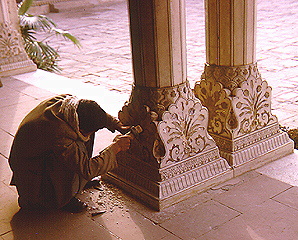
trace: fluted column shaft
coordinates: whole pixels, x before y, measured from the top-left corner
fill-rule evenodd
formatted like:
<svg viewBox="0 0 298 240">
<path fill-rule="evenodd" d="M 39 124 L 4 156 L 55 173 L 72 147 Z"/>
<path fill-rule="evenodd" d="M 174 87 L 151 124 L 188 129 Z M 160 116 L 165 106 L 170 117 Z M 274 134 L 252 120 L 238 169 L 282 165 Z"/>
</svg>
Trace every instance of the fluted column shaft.
<svg viewBox="0 0 298 240">
<path fill-rule="evenodd" d="M 255 0 L 206 0 L 206 57 L 207 63 L 211 65 L 213 64 L 223 66 L 232 66 L 247 65 L 256 61 L 256 5 Z"/>
<path fill-rule="evenodd" d="M 186 57 L 185 34 L 185 11 L 184 0 L 143 0 L 141 1 L 129 0 L 130 23 L 132 48 L 133 66 L 135 85 L 146 87 L 169 87 L 186 82 Z"/>
</svg>

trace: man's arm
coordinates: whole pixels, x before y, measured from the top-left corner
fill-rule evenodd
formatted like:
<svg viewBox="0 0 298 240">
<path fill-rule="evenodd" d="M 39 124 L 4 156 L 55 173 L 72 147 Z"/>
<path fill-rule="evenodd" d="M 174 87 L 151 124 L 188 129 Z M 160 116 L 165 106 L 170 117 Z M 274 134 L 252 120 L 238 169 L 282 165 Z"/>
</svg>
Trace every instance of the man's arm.
<svg viewBox="0 0 298 240">
<path fill-rule="evenodd" d="M 69 144 L 65 144 L 59 147 L 55 154 L 60 161 L 72 171 L 76 172 L 88 181 L 97 176 L 102 175 L 113 169 L 117 166 L 116 154 L 121 151 L 125 151 L 129 149 L 130 145 L 130 141 L 132 137 L 128 135 L 121 136 L 114 142 L 112 144 L 102 151 L 95 157 L 89 158 L 86 147 L 84 143 L 80 141 L 69 141 Z"/>
</svg>

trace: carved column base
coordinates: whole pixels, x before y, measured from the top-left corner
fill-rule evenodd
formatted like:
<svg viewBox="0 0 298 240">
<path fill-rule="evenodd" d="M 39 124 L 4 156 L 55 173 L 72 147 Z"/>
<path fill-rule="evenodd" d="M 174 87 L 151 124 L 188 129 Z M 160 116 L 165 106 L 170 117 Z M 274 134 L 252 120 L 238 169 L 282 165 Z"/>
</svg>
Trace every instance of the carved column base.
<svg viewBox="0 0 298 240">
<path fill-rule="evenodd" d="M 262 80 L 257 68 L 257 64 L 249 64 L 249 65 L 233 67 L 210 65 L 206 65 L 201 82 L 195 84 L 195 95 L 201 100 L 202 104 L 208 108 L 210 113 L 208 127 L 208 131 L 217 144 L 220 150 L 220 155 L 227 160 L 230 166 L 234 168 L 235 175 L 239 175 L 245 172 L 256 168 L 293 152 L 294 147 L 293 142 L 289 137 L 287 133 L 281 132 L 279 126 L 277 118 L 271 112 L 271 87 L 268 86 L 267 82 Z"/>
<path fill-rule="evenodd" d="M 214 141 L 207 132 L 208 114 L 207 109 L 202 106 L 199 101 L 195 99 L 187 83 L 181 85 L 169 88 L 157 89 L 134 88 L 129 104 L 125 105 L 119 114 L 119 118 L 126 124 L 141 125 L 144 131 L 132 142 L 131 149 L 118 155 L 119 167 L 107 175 L 109 179 L 146 203 L 156 210 L 160 210 L 185 199 L 216 184 L 223 182 L 233 177 L 231 168 L 226 160 L 220 157 L 219 151 Z"/>
<path fill-rule="evenodd" d="M 8 22 L 3 22 L 5 23 L 0 23 L 0 76 L 2 77 L 15 75 L 33 71 L 37 69 L 36 65 L 31 61 L 27 55 L 23 46 L 21 37 L 18 31 L 14 29 L 12 23 Z"/>
<path fill-rule="evenodd" d="M 184 200 L 196 194 L 233 177 L 233 173 L 226 160 L 219 157 L 218 149 L 214 149 L 208 153 L 200 154 L 189 159 L 187 159 L 168 168 L 163 168 L 159 169 L 153 168 L 143 163 L 143 160 L 139 159 L 135 159 L 132 155 L 121 156 L 121 164 L 126 161 L 130 162 L 129 166 L 120 164 L 118 168 L 112 172 L 107 174 L 107 178 L 114 183 L 153 208 L 158 211 Z M 165 178 L 158 180 L 154 179 L 154 176 L 160 178 Z"/>
<path fill-rule="evenodd" d="M 35 71 L 37 68 L 35 64 L 29 59 L 28 58 L 26 54 L 22 54 L 22 55 L 14 57 L 12 57 L 8 59 L 4 59 L 0 60 L 0 76 L 2 77 L 16 75 L 29 72 Z"/>
<path fill-rule="evenodd" d="M 260 130 L 249 136 L 245 136 L 234 140 L 234 141 L 222 138 L 218 136 L 211 134 L 215 141 L 220 144 L 220 155 L 227 160 L 231 167 L 233 165 L 234 176 L 240 175 L 246 172 L 260 167 L 265 164 L 278 159 L 293 152 L 294 144 L 286 132 L 279 132 L 279 126 L 276 124 Z M 233 146 L 233 151 L 226 150 L 224 146 L 228 145 Z"/>
</svg>

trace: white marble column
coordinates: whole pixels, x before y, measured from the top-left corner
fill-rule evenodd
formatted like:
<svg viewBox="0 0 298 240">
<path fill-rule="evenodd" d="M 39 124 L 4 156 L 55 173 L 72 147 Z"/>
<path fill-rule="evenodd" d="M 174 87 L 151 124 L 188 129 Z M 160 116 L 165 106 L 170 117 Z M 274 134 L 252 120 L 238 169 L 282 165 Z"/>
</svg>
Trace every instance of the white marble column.
<svg viewBox="0 0 298 240">
<path fill-rule="evenodd" d="M 134 84 L 129 102 L 123 108 L 119 113 L 119 118 L 123 123 L 131 125 L 140 125 L 143 130 L 133 142 L 131 148 L 128 152 L 119 154 L 118 158 L 119 166 L 116 170 L 109 174 L 109 178 L 154 208 L 159 210 L 184 199 L 215 184 L 232 177 L 232 172 L 226 160 L 220 157 L 218 148 L 207 132 L 208 112 L 194 96 L 186 77 L 185 12 L 184 0 L 129 0 L 129 6 L 131 37 L 134 77 Z"/>
<path fill-rule="evenodd" d="M 200 82 L 195 84 L 195 94 L 209 110 L 209 117 L 208 130 L 220 149 L 221 156 L 225 158 L 234 169 L 237 175 L 293 152 L 293 144 L 286 133 L 280 131 L 277 118 L 271 112 L 271 87 L 262 79 L 257 67 L 256 56 L 256 18 L 257 12 L 255 0 L 205 0 L 206 18 L 206 58 L 207 62 Z"/>
<path fill-rule="evenodd" d="M 36 65 L 30 60 L 25 52 L 20 32 L 19 27 L 16 2 L 13 0 L 1 0 L 0 5 L 0 77 L 14 75 L 32 71 L 36 70 Z"/>
</svg>

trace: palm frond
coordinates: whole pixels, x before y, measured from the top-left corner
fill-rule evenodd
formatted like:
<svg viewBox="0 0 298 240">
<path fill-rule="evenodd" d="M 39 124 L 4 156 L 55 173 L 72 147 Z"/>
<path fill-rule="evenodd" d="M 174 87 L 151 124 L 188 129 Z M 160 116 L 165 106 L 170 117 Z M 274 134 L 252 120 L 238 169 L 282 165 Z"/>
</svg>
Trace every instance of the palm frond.
<svg viewBox="0 0 298 240">
<path fill-rule="evenodd" d="M 69 40 L 78 47 L 79 47 L 80 49 L 81 45 L 78 39 L 70 33 L 67 31 L 65 31 L 61 29 L 56 28 L 52 28 L 51 31 L 53 31 L 57 36 L 61 36 L 65 38 L 63 39 Z"/>
<path fill-rule="evenodd" d="M 24 0 L 19 4 L 18 15 L 23 15 L 28 11 L 32 4 L 34 0 Z"/>
<path fill-rule="evenodd" d="M 36 16 L 28 14 L 23 15 L 19 16 L 20 20 L 20 25 L 21 27 L 25 27 L 29 29 L 33 29 L 38 31 L 42 31 L 46 32 L 51 30 L 54 27 L 56 27 L 56 24 L 49 18 L 43 15 L 38 15 Z"/>
<path fill-rule="evenodd" d="M 60 57 L 57 51 L 48 44 L 45 40 L 48 39 L 54 35 L 61 36 L 65 39 L 69 40 L 79 47 L 81 46 L 77 38 L 68 32 L 57 28 L 55 23 L 51 19 L 46 16 L 42 15 L 32 15 L 27 13 L 32 4 L 34 0 L 23 0 L 19 5 L 18 13 L 20 22 L 20 27 L 25 46 L 25 49 L 29 57 L 37 66 L 37 68 L 42 69 L 48 71 L 55 72 L 60 71 L 58 64 Z M 37 41 L 36 34 L 42 32 L 43 32 L 42 36 L 47 35 L 42 41 Z"/>
<path fill-rule="evenodd" d="M 28 54 L 28 55 L 37 66 L 40 70 L 41 69 L 48 71 L 55 72 L 60 71 L 60 68 L 58 66 L 57 62 L 59 61 L 59 57 L 60 57 L 56 50 L 50 46 L 46 43 L 41 42 L 37 41 L 32 41 L 28 42 L 25 42 L 25 49 Z"/>
<path fill-rule="evenodd" d="M 36 32 L 32 30 L 24 28 L 21 28 L 21 33 L 24 40 L 25 41 L 35 41 L 36 39 L 37 38 L 35 36 Z"/>
<path fill-rule="evenodd" d="M 57 51 L 46 43 L 41 42 L 37 42 L 44 55 L 50 57 L 48 58 L 58 57 L 59 55 Z"/>
</svg>

